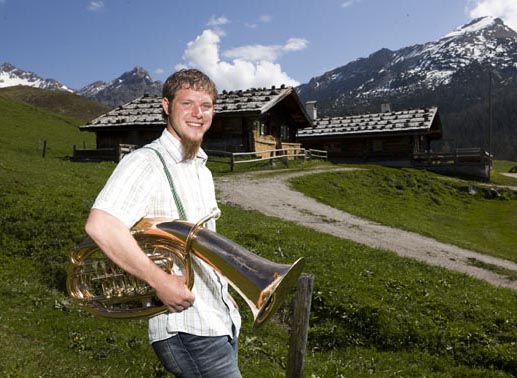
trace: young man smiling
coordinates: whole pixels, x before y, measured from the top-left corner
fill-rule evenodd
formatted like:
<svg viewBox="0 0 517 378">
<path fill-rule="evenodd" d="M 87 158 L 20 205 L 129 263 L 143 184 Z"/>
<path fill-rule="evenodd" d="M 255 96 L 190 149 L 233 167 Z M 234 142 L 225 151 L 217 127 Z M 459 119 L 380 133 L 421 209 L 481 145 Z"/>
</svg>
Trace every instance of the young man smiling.
<svg viewBox="0 0 517 378">
<path fill-rule="evenodd" d="M 194 286 L 190 292 L 185 285 L 185 278 L 180 275 L 169 275 L 148 258 L 131 235 L 130 228 L 142 218 L 157 218 L 184 219 L 195 223 L 217 207 L 212 176 L 206 165 L 207 156 L 200 147 L 205 133 L 211 127 L 217 90 L 214 83 L 204 74 L 198 70 L 190 69 L 177 71 L 167 79 L 163 87 L 162 113 L 166 122 L 166 127 L 160 138 L 126 156 L 118 165 L 94 203 L 85 227 L 86 231 L 108 257 L 123 269 L 147 283 L 156 290 L 157 295 L 168 308 L 169 312 L 149 319 L 149 338 L 156 353 L 166 369 L 180 377 L 220 377 L 229 378 L 240 377 L 237 361 L 237 341 L 241 320 L 236 306 L 228 291 L 228 281 L 206 263 L 194 256 L 192 263 L 195 275 Z M 172 177 L 176 199 L 166 176 Z M 206 226 L 215 231 L 215 221 L 211 220 Z"/>
</svg>

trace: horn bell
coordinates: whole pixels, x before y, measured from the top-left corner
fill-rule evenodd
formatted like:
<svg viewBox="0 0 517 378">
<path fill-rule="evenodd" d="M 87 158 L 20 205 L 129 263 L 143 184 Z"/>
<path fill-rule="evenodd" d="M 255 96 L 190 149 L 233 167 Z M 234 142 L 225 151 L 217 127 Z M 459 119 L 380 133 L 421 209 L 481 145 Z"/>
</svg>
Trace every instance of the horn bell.
<svg viewBox="0 0 517 378">
<path fill-rule="evenodd" d="M 191 252 L 214 268 L 227 278 L 230 284 L 243 298 L 251 309 L 254 319 L 253 328 L 257 329 L 264 324 L 285 300 L 291 289 L 295 286 L 304 266 L 304 259 L 300 258 L 292 264 L 279 264 L 259 256 L 225 237 L 206 228 L 200 228 L 194 237 L 189 236 L 192 229 L 192 224 L 184 221 L 158 223 L 157 228 L 166 232 L 179 239 L 185 240 L 192 237 L 191 244 Z"/>
</svg>

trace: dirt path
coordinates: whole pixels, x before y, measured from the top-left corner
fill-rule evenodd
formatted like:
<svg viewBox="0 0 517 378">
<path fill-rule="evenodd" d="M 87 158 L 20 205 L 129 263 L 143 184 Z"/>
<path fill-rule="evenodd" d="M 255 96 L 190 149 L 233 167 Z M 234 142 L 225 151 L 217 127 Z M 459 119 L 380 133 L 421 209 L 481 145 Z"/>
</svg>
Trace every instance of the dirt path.
<svg viewBox="0 0 517 378">
<path fill-rule="evenodd" d="M 321 203 L 289 188 L 287 180 L 297 176 L 321 172 L 321 170 L 316 170 L 269 175 L 257 172 L 217 178 L 216 183 L 219 200 L 246 209 L 256 210 L 266 215 L 281 218 L 338 237 L 351 240 L 372 247 L 392 251 L 401 256 L 413 258 L 434 265 L 465 273 L 498 286 L 517 289 L 517 282 L 509 280 L 504 276 L 482 268 L 476 267 L 469 263 L 469 259 L 475 259 L 481 262 L 517 272 L 517 264 L 509 261 L 488 256 L 451 245 L 418 234 L 397 229 L 359 218 Z M 354 168 L 342 168 L 335 171 L 349 170 Z"/>
</svg>

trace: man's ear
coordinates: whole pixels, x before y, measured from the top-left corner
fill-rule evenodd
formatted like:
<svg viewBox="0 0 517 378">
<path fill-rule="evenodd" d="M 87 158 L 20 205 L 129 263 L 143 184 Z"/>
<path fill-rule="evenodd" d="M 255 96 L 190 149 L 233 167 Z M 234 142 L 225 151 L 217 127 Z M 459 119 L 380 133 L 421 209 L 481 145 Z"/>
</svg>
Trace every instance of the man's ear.
<svg viewBox="0 0 517 378">
<path fill-rule="evenodd" d="M 168 117 L 169 115 L 169 100 L 165 97 L 163 97 L 162 100 L 162 107 L 164 112 Z"/>
</svg>

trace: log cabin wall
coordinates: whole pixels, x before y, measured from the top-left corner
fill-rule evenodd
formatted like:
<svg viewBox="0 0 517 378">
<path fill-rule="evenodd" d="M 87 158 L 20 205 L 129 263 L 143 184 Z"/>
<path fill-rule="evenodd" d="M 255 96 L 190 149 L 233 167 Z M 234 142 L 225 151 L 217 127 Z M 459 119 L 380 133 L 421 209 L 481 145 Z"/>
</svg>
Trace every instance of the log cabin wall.
<svg viewBox="0 0 517 378">
<path fill-rule="evenodd" d="M 249 124 L 251 120 L 247 118 L 239 116 L 227 116 L 223 117 L 216 117 L 213 122 L 204 139 L 203 148 L 209 150 L 214 150 L 232 152 L 240 152 L 249 150 L 250 139 L 248 134 Z"/>
</svg>

